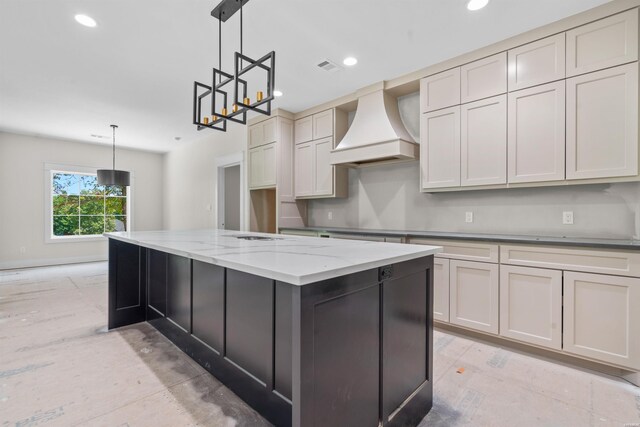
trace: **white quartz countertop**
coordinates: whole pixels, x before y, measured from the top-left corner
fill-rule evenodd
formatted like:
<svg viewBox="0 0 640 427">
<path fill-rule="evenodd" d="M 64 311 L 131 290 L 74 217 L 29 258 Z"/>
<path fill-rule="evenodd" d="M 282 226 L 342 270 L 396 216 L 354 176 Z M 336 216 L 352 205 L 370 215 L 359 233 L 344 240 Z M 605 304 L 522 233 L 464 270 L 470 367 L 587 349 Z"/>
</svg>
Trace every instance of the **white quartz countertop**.
<svg viewBox="0 0 640 427">
<path fill-rule="evenodd" d="M 334 239 L 209 229 L 192 231 L 150 231 L 105 233 L 106 237 L 173 254 L 297 285 L 303 285 L 366 270 L 435 254 L 441 251 L 442 247 L 432 246 Z M 276 240 L 240 240 L 236 236 L 265 236 Z"/>
</svg>

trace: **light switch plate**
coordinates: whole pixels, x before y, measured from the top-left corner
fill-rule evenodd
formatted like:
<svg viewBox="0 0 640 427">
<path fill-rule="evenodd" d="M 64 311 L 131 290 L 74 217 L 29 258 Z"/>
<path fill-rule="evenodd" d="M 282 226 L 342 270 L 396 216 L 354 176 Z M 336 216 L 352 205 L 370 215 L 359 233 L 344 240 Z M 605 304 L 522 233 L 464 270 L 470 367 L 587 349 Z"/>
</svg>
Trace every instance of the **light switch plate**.
<svg viewBox="0 0 640 427">
<path fill-rule="evenodd" d="M 564 211 L 563 214 L 562 218 L 563 224 L 567 225 L 571 225 L 574 224 L 574 218 L 573 211 Z"/>
<path fill-rule="evenodd" d="M 465 217 L 465 222 L 468 223 L 472 223 L 473 221 L 473 212 L 466 212 Z"/>
<path fill-rule="evenodd" d="M 328 218 L 328 220 L 332 220 L 333 219 L 333 215 L 332 211 L 329 211 L 327 216 Z"/>
</svg>

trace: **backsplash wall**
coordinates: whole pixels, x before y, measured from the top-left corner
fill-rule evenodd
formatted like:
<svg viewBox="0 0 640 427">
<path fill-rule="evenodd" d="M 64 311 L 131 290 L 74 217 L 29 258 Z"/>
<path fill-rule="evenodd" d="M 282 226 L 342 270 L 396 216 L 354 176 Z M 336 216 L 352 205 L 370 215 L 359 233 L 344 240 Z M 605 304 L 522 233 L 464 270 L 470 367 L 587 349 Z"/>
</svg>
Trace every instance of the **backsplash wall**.
<svg viewBox="0 0 640 427">
<path fill-rule="evenodd" d="M 640 238 L 640 183 L 626 183 L 470 191 L 428 194 L 419 192 L 419 161 L 407 163 L 375 166 L 361 169 L 351 169 L 349 173 L 349 199 L 309 200 L 309 226 L 348 227 L 372 229 L 419 230 L 559 236 L 617 238 Z M 399 100 L 401 115 L 409 132 L 418 140 L 419 124 L 418 94 L 412 94 Z M 574 225 L 562 225 L 562 211 L 574 211 Z M 465 223 L 465 212 L 473 212 L 473 223 Z M 328 219 L 330 211 L 333 219 Z"/>
</svg>

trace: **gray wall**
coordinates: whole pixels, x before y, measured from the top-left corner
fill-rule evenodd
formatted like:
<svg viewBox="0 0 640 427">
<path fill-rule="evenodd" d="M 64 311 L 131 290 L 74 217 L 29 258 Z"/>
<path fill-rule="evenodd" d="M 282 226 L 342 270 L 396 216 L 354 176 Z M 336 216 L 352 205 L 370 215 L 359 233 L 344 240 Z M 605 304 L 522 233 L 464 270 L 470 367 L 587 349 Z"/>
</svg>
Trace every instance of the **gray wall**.
<svg viewBox="0 0 640 427">
<path fill-rule="evenodd" d="M 349 173 L 349 199 L 318 200 L 309 202 L 309 226 L 410 230 L 457 231 L 481 233 L 528 234 L 558 236 L 618 238 L 640 238 L 640 183 L 605 184 L 517 189 L 485 190 L 428 194 L 419 192 L 419 166 L 417 162 L 377 166 L 360 169 L 351 169 Z M 419 130 L 418 94 L 413 94 L 399 100 L 401 115 L 410 133 L 417 137 Z M 574 225 L 562 225 L 562 211 L 574 211 Z M 474 213 L 474 223 L 465 223 L 465 214 L 468 210 Z M 330 211 L 333 219 L 328 219 Z"/>
</svg>

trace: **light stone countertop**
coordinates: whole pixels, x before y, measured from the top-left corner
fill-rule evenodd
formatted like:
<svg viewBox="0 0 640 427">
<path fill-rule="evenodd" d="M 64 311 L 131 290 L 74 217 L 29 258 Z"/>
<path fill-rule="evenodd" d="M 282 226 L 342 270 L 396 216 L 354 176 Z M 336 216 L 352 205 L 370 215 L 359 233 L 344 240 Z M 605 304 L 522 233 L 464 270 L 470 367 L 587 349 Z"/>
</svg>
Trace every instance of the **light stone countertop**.
<svg viewBox="0 0 640 427">
<path fill-rule="evenodd" d="M 374 268 L 436 254 L 441 251 L 441 247 L 433 246 L 371 242 L 284 235 L 224 230 L 207 229 L 191 231 L 150 231 L 105 233 L 106 237 L 165 252 L 285 282 L 299 286 Z M 270 237 L 276 240 L 243 240 L 235 237 L 248 235 Z"/>
</svg>

